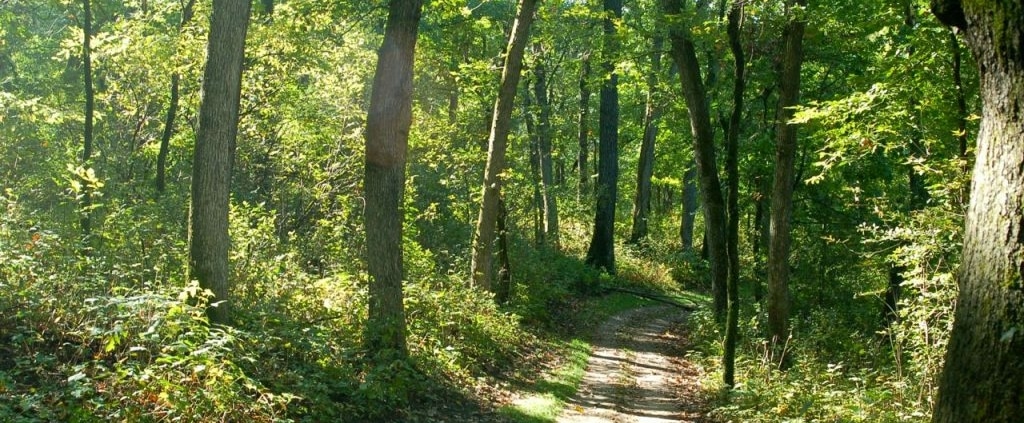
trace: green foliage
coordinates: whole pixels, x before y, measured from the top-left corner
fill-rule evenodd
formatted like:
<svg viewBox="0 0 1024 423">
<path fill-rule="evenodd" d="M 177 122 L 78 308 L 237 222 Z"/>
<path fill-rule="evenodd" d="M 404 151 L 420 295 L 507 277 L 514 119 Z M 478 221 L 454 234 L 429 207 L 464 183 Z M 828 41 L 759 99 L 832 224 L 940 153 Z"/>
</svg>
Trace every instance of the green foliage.
<svg viewBox="0 0 1024 423">
<path fill-rule="evenodd" d="M 95 270 L 100 267 L 88 262 L 54 263 L 42 258 L 63 240 L 42 231 L 20 236 L 15 203 L 10 195 L 3 197 L 7 206 L 0 225 L 4 263 L 0 280 L 4 293 L 0 299 L 3 359 L 0 364 L 0 418 L 6 421 L 87 421 L 169 419 L 185 421 L 204 421 L 208 415 L 223 415 L 227 418 L 275 421 L 292 397 L 288 394 L 274 394 L 246 375 L 237 364 L 257 360 L 245 346 L 252 342 L 249 334 L 228 328 L 208 326 L 204 312 L 207 294 L 192 283 L 181 288 L 114 282 Z M 49 295 L 57 289 L 63 296 Z"/>
<path fill-rule="evenodd" d="M 384 18 L 380 2 L 278 1 L 271 16 L 258 7 L 248 38 L 241 119 L 232 180 L 230 276 L 236 318 L 233 328 L 210 326 L 203 315 L 206 295 L 186 279 L 189 176 L 210 1 L 197 1 L 194 19 L 178 31 L 183 1 L 95 1 L 94 73 L 97 107 L 96 151 L 91 165 L 80 164 L 83 90 L 78 2 L 0 0 L 0 229 L 0 421 L 209 421 L 310 421 L 425 420 L 502 400 L 505 380 L 536 388 L 542 406 L 533 412 L 506 410 L 506 416 L 525 421 L 551 421 L 578 380 L 588 347 L 578 336 L 614 312 L 644 304 L 632 295 L 605 295 L 609 286 L 665 294 L 681 302 L 703 303 L 682 289 L 709 290 L 707 264 L 694 252 L 680 253 L 678 237 L 681 179 L 693 162 L 685 110 L 671 65 L 655 76 L 660 118 L 650 236 L 637 246 L 616 245 L 619 275 L 606 275 L 581 264 L 592 227 L 592 197 L 576 191 L 582 57 L 599 63 L 600 17 L 593 2 L 542 2 L 526 65 L 547 68 L 551 123 L 562 246 L 558 249 L 535 247 L 535 179 L 522 106 L 514 114 L 503 190 L 508 207 L 513 298 L 503 306 L 465 282 L 500 60 L 515 1 L 428 1 L 416 54 L 415 98 L 405 202 L 405 299 L 411 358 L 371 355 L 362 344 L 367 304 L 362 187 L 365 110 Z M 918 421 L 929 415 L 951 322 L 971 156 L 958 152 L 959 117 L 975 132 L 977 77 L 967 56 L 962 70 L 969 116 L 957 116 L 949 34 L 923 11 L 925 3 L 812 2 L 803 13 L 808 17 L 803 102 L 795 122 L 802 125 L 793 237 L 793 336 L 786 350 L 799 365 L 779 374 L 763 338 L 764 310 L 750 292 L 763 281 L 765 247 L 752 251 L 762 230 L 754 218 L 758 205 L 765 206 L 772 172 L 778 38 L 785 16 L 780 2 L 747 1 L 743 45 L 749 49 L 748 90 L 740 149 L 743 328 L 737 390 L 719 396 L 717 416 L 735 421 Z M 627 234 L 653 38 L 666 24 L 654 0 L 639 0 L 617 23 L 623 49 L 613 60 L 620 75 L 621 150 L 617 239 Z M 726 110 L 731 71 L 717 2 L 668 19 L 690 21 L 713 111 Z M 167 191 L 158 197 L 151 187 L 173 72 L 181 76 L 179 115 L 171 138 Z M 708 369 L 716 368 L 722 334 L 708 313 L 692 316 L 693 357 Z M 886 329 L 880 316 L 888 269 L 904 269 L 899 321 Z M 596 65 L 589 77 L 591 114 L 583 130 L 596 140 L 597 93 L 605 75 Z M 78 228 L 80 195 L 93 191 L 93 235 L 83 240 Z M 539 362 L 565 355 L 567 364 L 538 382 Z M 929 201 L 912 208 L 911 174 L 922 181 Z M 916 25 L 906 26 L 905 4 L 917 7 Z"/>
</svg>

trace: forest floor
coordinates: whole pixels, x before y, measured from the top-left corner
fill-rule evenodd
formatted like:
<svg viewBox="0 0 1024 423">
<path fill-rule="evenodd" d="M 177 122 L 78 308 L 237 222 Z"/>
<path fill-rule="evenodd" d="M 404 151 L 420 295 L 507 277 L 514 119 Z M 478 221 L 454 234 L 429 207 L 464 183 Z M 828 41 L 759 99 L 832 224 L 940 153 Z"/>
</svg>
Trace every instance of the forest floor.
<svg viewBox="0 0 1024 423">
<path fill-rule="evenodd" d="M 705 422 L 707 403 L 700 389 L 700 370 L 685 359 L 687 342 L 685 323 L 688 313 L 666 306 L 655 306 L 629 310 L 615 315 L 598 328 L 592 340 L 593 347 L 581 385 L 557 421 L 561 423 L 582 423 L 625 422 L 648 423 L 671 422 Z"/>
</svg>

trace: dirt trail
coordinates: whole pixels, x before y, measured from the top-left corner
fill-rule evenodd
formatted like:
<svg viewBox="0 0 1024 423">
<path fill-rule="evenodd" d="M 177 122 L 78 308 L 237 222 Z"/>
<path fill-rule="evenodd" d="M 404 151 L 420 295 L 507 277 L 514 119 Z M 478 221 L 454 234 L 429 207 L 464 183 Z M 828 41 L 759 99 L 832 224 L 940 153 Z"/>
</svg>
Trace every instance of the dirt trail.
<svg viewBox="0 0 1024 423">
<path fill-rule="evenodd" d="M 676 422 L 704 422 L 703 414 L 704 402 L 700 395 L 698 370 L 682 358 L 684 339 L 681 327 L 688 314 L 673 307 L 662 306 L 636 309 L 621 313 L 608 320 L 596 332 L 586 374 L 576 395 L 568 403 L 566 409 L 557 421 L 561 423 L 583 423 L 624 422 L 647 423 Z"/>
</svg>

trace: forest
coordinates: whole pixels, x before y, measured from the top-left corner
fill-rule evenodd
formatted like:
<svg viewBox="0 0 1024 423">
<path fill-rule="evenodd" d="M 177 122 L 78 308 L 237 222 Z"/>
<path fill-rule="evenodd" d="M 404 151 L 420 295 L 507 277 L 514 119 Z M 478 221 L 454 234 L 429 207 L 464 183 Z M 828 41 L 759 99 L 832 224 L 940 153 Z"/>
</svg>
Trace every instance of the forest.
<svg viewBox="0 0 1024 423">
<path fill-rule="evenodd" d="M 937 422 L 1018 422 L 1024 414 L 1024 1 L 1001 0 L 0 0 L 0 422 Z"/>
</svg>

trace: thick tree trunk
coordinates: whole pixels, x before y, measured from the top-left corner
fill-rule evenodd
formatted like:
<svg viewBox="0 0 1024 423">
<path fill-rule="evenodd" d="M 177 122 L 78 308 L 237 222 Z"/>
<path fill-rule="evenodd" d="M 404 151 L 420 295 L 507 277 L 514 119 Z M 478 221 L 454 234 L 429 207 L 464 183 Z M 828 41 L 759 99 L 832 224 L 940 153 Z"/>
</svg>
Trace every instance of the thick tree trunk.
<svg viewBox="0 0 1024 423">
<path fill-rule="evenodd" d="M 961 29 L 980 69 L 983 108 L 969 205 L 966 220 L 963 259 L 959 273 L 959 292 L 953 328 L 942 373 L 933 421 L 941 423 L 1000 422 L 1017 422 L 1024 413 L 1024 273 L 1024 136 L 1024 43 L 1024 5 L 1018 0 L 993 0 L 962 3 L 956 0 L 933 0 L 931 9 L 942 22 Z"/>
<path fill-rule="evenodd" d="M 590 94 L 589 81 L 591 69 L 589 55 L 585 55 L 582 59 L 579 85 L 580 91 L 580 100 L 578 144 L 579 149 L 578 158 L 579 181 L 578 188 L 578 201 L 583 201 L 589 194 L 589 181 L 592 174 L 588 162 L 588 152 L 590 147 L 588 138 L 589 124 L 589 102 Z"/>
<path fill-rule="evenodd" d="M 622 13 L 622 0 L 603 0 L 603 10 L 605 11 L 602 65 L 602 71 L 609 76 L 604 79 L 600 94 L 599 127 L 599 164 L 594 232 L 587 252 L 586 263 L 594 267 L 603 269 L 610 273 L 615 273 L 614 234 L 615 213 L 617 198 L 617 185 L 619 169 L 618 162 L 618 133 L 619 115 L 618 92 L 618 76 L 615 72 L 613 56 L 618 54 L 620 44 L 616 36 L 616 20 L 621 19 Z"/>
<path fill-rule="evenodd" d="M 165 123 L 160 142 L 157 160 L 157 167 L 155 179 L 155 184 L 158 196 L 164 193 L 166 189 L 166 174 L 167 160 L 169 155 L 170 141 L 173 135 L 173 131 L 179 103 L 179 96 L 180 74 L 176 71 L 172 73 L 169 101 Z M 183 7 L 178 29 L 178 36 L 180 37 L 184 27 L 190 22 L 194 14 L 194 10 L 195 0 L 189 0 Z"/>
<path fill-rule="evenodd" d="M 784 43 L 777 122 L 774 183 L 773 183 L 768 266 L 769 281 L 768 286 L 768 340 L 778 355 L 782 353 L 789 336 L 790 295 L 788 286 L 790 269 L 789 258 L 791 238 L 792 198 L 795 175 L 795 159 L 797 126 L 789 124 L 794 112 L 792 107 L 799 103 L 800 75 L 803 57 L 803 35 L 806 23 L 794 12 L 794 8 L 806 5 L 806 0 L 790 0 L 785 4 L 790 21 L 784 28 L 782 39 Z M 789 358 L 776 356 L 782 367 L 788 366 Z"/>
<path fill-rule="evenodd" d="M 419 21 L 421 17 L 422 0 L 391 0 L 382 46 L 378 52 L 378 60 L 373 82 L 367 119 L 364 187 L 365 195 L 364 227 L 367 239 L 367 260 L 369 276 L 369 312 L 363 341 L 371 352 L 390 352 L 402 357 L 407 356 L 406 333 L 402 286 L 404 275 L 402 238 L 404 214 L 402 210 L 405 187 L 405 171 L 409 132 L 412 120 L 413 69 Z"/>
<path fill-rule="evenodd" d="M 523 55 L 538 0 L 521 0 L 508 44 L 498 96 L 494 107 L 488 143 L 488 157 L 485 169 L 481 206 L 474 234 L 471 267 L 471 276 L 473 284 L 485 290 L 492 290 L 492 254 L 501 188 L 501 175 L 505 167 L 505 157 L 515 95 L 521 72 Z"/>
<path fill-rule="evenodd" d="M 539 115 L 537 131 L 539 162 L 541 173 L 541 186 L 543 206 L 544 224 L 543 228 L 546 243 L 550 246 L 558 248 L 559 244 L 559 228 L 557 204 L 554 189 L 555 182 L 552 155 L 551 106 L 547 94 L 548 87 L 545 66 L 541 63 L 537 63 L 533 69 L 534 79 L 534 92 L 539 110 Z"/>
<path fill-rule="evenodd" d="M 208 313 L 212 322 L 227 324 L 230 318 L 228 253 L 229 249 L 228 218 L 231 174 L 238 124 L 242 69 L 245 41 L 252 2 L 245 0 L 217 0 L 213 3 L 206 66 L 204 72 L 196 145 L 194 150 L 190 216 L 190 278 L 198 281 L 200 286 L 214 293 Z"/>
<path fill-rule="evenodd" d="M 734 0 L 729 10 L 727 27 L 730 49 L 734 58 L 733 108 L 726 131 L 726 148 L 727 152 L 726 165 L 728 192 L 727 206 L 728 210 L 728 231 L 727 236 L 729 264 L 727 287 L 727 301 L 728 305 L 723 360 L 723 381 L 727 387 L 732 388 L 734 384 L 736 346 L 738 338 L 739 290 L 739 213 L 738 201 L 739 193 L 738 150 L 745 86 L 745 61 L 740 41 L 740 27 L 743 14 L 743 0 Z"/>
<path fill-rule="evenodd" d="M 694 150 L 700 184 L 705 220 L 705 234 L 710 262 L 714 313 L 720 318 L 724 318 L 726 309 L 726 284 L 728 273 L 727 256 L 725 203 L 722 193 L 717 167 L 713 130 L 711 123 L 708 103 L 693 43 L 687 30 L 676 24 L 670 31 L 671 49 L 672 56 L 680 70 L 680 76 L 685 102 L 689 111 Z M 681 0 L 661 0 L 666 15 L 679 15 L 681 11 Z"/>
<path fill-rule="evenodd" d="M 84 110 L 84 120 L 82 166 L 90 169 L 94 138 L 93 134 L 94 128 L 94 91 L 92 77 L 92 58 L 91 39 L 93 34 L 91 5 L 90 0 L 83 0 L 83 18 L 82 22 L 83 36 L 82 52 L 83 56 L 83 76 L 85 103 Z M 91 234 L 91 220 L 92 198 L 91 185 L 86 185 L 82 192 L 80 224 L 84 238 L 88 238 Z"/>
<path fill-rule="evenodd" d="M 648 217 L 650 213 L 651 195 L 651 182 L 654 167 L 655 145 L 658 129 L 657 125 L 660 117 L 660 106 L 656 104 L 658 97 L 656 92 L 658 76 L 660 69 L 663 40 L 660 34 L 654 37 L 651 58 L 651 70 L 647 79 L 647 95 L 644 120 L 644 130 L 639 159 L 637 173 L 636 192 L 633 204 L 631 233 L 629 243 L 638 243 L 648 235 Z"/>
<path fill-rule="evenodd" d="M 686 168 L 683 177 L 682 212 L 680 231 L 683 252 L 692 252 L 693 248 L 695 220 L 698 209 L 698 192 L 696 182 L 697 176 L 696 165 L 695 162 Z"/>
</svg>

